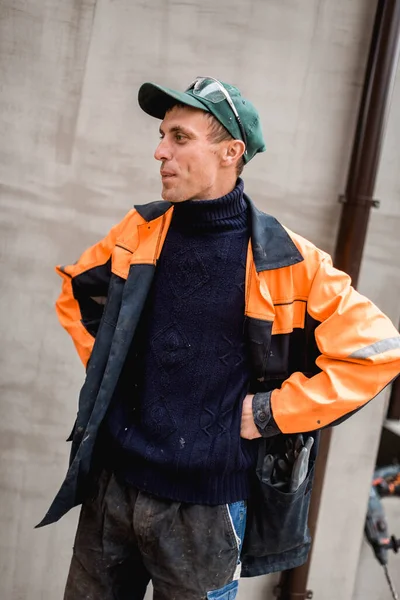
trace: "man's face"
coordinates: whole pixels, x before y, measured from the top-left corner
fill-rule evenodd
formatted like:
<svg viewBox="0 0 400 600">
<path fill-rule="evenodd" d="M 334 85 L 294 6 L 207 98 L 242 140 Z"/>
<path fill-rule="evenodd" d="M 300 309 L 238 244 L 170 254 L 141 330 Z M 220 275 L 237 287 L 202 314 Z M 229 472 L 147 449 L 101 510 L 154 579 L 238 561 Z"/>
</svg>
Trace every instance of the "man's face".
<svg viewBox="0 0 400 600">
<path fill-rule="evenodd" d="M 161 162 L 160 170 L 162 181 L 162 198 L 173 203 L 181 202 L 192 199 L 211 199 L 217 197 L 218 182 L 221 176 L 220 146 L 208 140 L 209 126 L 209 121 L 204 111 L 188 107 L 175 107 L 166 113 L 160 127 L 161 140 L 154 154 L 155 158 Z"/>
</svg>

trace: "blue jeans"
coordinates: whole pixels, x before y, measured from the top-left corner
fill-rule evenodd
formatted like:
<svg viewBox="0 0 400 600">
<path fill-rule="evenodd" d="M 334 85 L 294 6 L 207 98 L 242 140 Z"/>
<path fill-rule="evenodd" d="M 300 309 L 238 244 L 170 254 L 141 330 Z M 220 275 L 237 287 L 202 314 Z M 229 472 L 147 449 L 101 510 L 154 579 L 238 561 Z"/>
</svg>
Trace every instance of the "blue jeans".
<svg viewBox="0 0 400 600">
<path fill-rule="evenodd" d="M 238 555 L 237 568 L 235 572 L 233 581 L 227 584 L 218 590 L 211 591 L 207 593 L 207 600 L 234 600 L 237 596 L 240 573 L 240 554 L 243 542 L 244 532 L 245 534 L 246 516 L 246 501 L 239 501 L 225 506 L 226 507 L 231 519 L 232 527 L 237 537 Z"/>
</svg>

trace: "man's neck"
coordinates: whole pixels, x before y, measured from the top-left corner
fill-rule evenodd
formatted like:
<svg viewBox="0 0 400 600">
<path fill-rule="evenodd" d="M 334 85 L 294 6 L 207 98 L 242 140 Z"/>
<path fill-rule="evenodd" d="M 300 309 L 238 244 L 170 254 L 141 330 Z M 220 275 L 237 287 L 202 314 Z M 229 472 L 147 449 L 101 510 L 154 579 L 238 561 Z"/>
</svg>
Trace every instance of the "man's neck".
<svg viewBox="0 0 400 600">
<path fill-rule="evenodd" d="M 236 176 L 233 176 L 228 179 L 226 178 L 221 182 L 217 182 L 201 197 L 191 198 L 191 200 L 213 200 L 221 198 L 225 196 L 234 190 L 236 186 L 237 182 Z"/>
</svg>

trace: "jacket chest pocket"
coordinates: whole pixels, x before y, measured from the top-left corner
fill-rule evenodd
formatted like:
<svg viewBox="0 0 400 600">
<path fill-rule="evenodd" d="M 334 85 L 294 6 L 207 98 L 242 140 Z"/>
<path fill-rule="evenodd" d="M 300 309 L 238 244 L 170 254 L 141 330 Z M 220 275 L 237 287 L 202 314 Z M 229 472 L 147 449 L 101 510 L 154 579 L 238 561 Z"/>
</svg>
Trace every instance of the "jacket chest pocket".
<svg viewBox="0 0 400 600">
<path fill-rule="evenodd" d="M 260 383 L 267 382 L 270 380 L 281 380 L 287 378 L 289 373 L 290 343 L 290 334 L 272 335 L 273 327 L 273 322 L 252 318 L 247 318 L 246 322 L 247 336 L 252 375 Z"/>
<path fill-rule="evenodd" d="M 306 300 L 298 298 L 284 302 L 278 302 L 274 303 L 275 317 L 272 331 L 273 335 L 290 334 L 293 330 L 298 328 L 303 329 L 305 325 L 306 310 L 307 304 Z"/>
<path fill-rule="evenodd" d="M 248 317 L 248 337 L 253 373 L 259 382 L 278 381 L 284 380 L 294 371 L 304 371 L 306 367 L 304 363 L 305 333 L 306 301 L 298 300 L 274 305 L 275 317 L 273 322 Z"/>
<path fill-rule="evenodd" d="M 246 334 L 248 342 L 249 354 L 253 376 L 259 381 L 264 381 L 267 371 L 267 367 L 270 350 L 272 330 L 273 322 L 249 317 L 247 317 L 245 322 Z"/>
<path fill-rule="evenodd" d="M 126 280 L 128 276 L 129 272 L 131 259 L 133 254 L 132 250 L 117 243 L 114 248 L 112 253 L 111 262 L 111 269 L 113 273 Z"/>
</svg>

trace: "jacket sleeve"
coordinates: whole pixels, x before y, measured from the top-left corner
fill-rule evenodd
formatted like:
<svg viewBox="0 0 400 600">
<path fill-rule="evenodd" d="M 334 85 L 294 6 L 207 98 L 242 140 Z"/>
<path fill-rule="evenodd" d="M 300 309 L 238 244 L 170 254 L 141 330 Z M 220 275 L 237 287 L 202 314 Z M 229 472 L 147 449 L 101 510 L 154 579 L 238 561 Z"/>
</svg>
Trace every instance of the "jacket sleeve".
<svg viewBox="0 0 400 600">
<path fill-rule="evenodd" d="M 63 280 L 61 293 L 56 303 L 56 311 L 61 324 L 71 336 L 82 362 L 86 366 L 89 360 L 106 301 L 111 277 L 111 257 L 118 236 L 132 212 L 131 210 L 122 221 L 111 229 L 109 233 L 99 242 L 87 249 L 75 264 L 64 266 L 57 266 L 56 271 Z"/>
<path fill-rule="evenodd" d="M 303 432 L 337 424 L 358 410 L 372 399 L 400 373 L 400 335 L 391 322 L 375 305 L 352 288 L 350 278 L 344 273 L 334 268 L 329 256 L 324 255 L 312 283 L 307 308 L 309 315 L 319 323 L 315 330 L 315 338 L 320 354 L 316 361 L 319 373 L 309 378 L 299 372 L 295 372 L 283 383 L 281 388 L 273 391 L 271 397 L 272 414 L 280 430 L 285 433 Z"/>
</svg>

